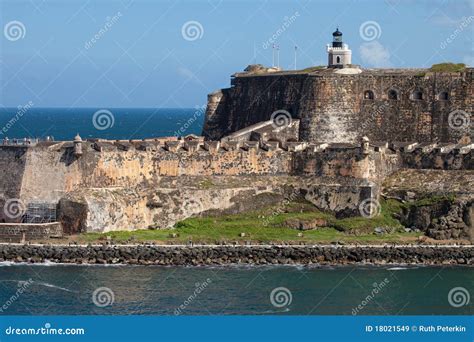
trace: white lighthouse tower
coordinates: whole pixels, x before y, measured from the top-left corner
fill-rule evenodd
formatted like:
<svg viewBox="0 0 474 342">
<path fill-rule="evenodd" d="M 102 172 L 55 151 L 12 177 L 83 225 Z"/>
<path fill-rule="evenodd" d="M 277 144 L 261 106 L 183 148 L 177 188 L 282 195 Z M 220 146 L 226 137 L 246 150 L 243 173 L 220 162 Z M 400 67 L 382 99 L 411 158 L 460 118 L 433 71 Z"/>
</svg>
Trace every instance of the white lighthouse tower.
<svg viewBox="0 0 474 342">
<path fill-rule="evenodd" d="M 328 67 L 333 68 L 343 68 L 346 66 L 351 64 L 351 57 L 352 53 L 348 45 L 342 42 L 342 33 L 337 28 L 335 32 L 333 32 L 333 40 L 332 44 L 327 44 L 328 60 Z"/>
</svg>

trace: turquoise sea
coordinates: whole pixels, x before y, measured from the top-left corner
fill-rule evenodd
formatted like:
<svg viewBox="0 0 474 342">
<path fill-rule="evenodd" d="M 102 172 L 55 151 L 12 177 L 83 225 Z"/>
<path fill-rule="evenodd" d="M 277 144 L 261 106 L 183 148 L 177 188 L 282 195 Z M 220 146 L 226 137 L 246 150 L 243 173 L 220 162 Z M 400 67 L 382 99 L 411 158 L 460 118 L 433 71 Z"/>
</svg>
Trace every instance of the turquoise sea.
<svg viewBox="0 0 474 342">
<path fill-rule="evenodd" d="M 310 267 L 284 266 L 169 267 L 153 266 L 115 266 L 41 265 L 0 263 L 0 303 L 10 304 L 0 314 L 7 315 L 77 315 L 81 314 L 106 315 L 299 315 L 474 315 L 474 306 L 471 301 L 466 301 L 465 292 L 453 289 L 462 288 L 473 295 L 474 283 L 474 269 L 470 267 L 365 266 Z M 19 288 L 24 288 L 23 293 L 15 297 Z"/>
<path fill-rule="evenodd" d="M 16 108 L 0 108 L 0 140 L 6 137 L 10 139 L 35 138 L 44 138 L 51 135 L 56 140 L 72 140 L 77 132 L 84 138 L 125 139 L 139 139 L 156 137 L 195 134 L 200 135 L 205 115 L 205 108 L 200 107 L 196 108 L 86 108 L 39 108 L 31 107 L 23 110 Z M 95 120 L 94 113 L 98 113 Z"/>
</svg>

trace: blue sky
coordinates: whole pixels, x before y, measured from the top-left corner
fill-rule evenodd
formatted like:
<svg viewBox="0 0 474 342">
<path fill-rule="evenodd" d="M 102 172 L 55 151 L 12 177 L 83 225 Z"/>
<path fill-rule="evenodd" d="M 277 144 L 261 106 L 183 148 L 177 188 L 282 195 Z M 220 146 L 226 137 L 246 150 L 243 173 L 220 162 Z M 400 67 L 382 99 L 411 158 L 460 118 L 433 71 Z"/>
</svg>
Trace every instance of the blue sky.
<svg viewBox="0 0 474 342">
<path fill-rule="evenodd" d="M 212 0 L 192 1 L 126 0 L 118 1 L 0 0 L 0 105 L 10 107 L 24 105 L 30 101 L 37 107 L 190 107 L 205 105 L 209 92 L 229 86 L 230 75 L 255 61 L 267 65 L 272 65 L 272 36 L 280 50 L 280 66 L 285 69 L 294 69 L 294 46 L 298 45 L 297 68 L 327 64 L 325 45 L 331 41 L 331 34 L 337 25 L 344 34 L 344 40 L 353 51 L 353 63 L 368 67 L 424 67 L 447 61 L 464 62 L 473 66 L 474 0 L 418 1 L 413 0 L 345 1 L 222 1 Z M 189 32 L 182 28 L 188 22 Z M 97 34 L 98 40 L 91 41 Z"/>
</svg>

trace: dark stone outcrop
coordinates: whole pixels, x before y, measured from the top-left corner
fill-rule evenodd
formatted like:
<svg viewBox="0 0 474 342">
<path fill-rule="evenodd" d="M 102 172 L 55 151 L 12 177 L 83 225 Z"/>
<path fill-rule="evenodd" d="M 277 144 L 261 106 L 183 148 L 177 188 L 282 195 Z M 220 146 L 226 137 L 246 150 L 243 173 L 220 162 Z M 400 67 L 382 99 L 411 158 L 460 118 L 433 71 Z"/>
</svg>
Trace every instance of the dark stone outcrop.
<svg viewBox="0 0 474 342">
<path fill-rule="evenodd" d="M 48 245 L 9 245 L 0 245 L 0 261 L 30 262 L 35 263 L 49 261 L 61 263 L 98 264 L 131 264 L 154 265 L 213 265 L 236 264 L 254 264 L 258 265 L 273 264 L 338 264 L 371 263 L 381 264 L 392 263 L 396 264 L 405 263 L 428 264 L 459 264 L 472 265 L 474 261 L 474 247 L 461 247 L 403 246 L 393 247 L 319 246 L 173 246 L 140 245 L 128 246 L 70 246 Z"/>
</svg>

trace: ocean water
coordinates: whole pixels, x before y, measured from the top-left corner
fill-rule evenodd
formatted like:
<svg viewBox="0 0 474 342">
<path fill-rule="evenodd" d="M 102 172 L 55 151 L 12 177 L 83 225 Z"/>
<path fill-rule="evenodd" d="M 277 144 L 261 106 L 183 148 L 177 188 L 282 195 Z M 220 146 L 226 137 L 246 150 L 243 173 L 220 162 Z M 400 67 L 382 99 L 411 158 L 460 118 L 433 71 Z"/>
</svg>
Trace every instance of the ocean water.
<svg viewBox="0 0 474 342">
<path fill-rule="evenodd" d="M 72 140 L 77 132 L 84 138 L 123 139 L 136 139 L 193 134 L 200 135 L 204 120 L 205 108 L 186 108 L 182 109 L 172 108 L 149 109 L 145 108 L 32 108 L 21 110 L 14 108 L 0 108 L 0 141 L 6 137 L 10 139 L 35 138 L 44 138 L 51 135 L 56 140 Z"/>
<path fill-rule="evenodd" d="M 62 265 L 36 265 L 0 263 L 0 303 L 6 303 L 0 314 L 7 315 L 76 315 L 80 314 L 133 315 L 149 314 L 160 315 L 317 315 L 469 315 L 474 313 L 474 305 L 465 298 L 474 295 L 474 273 L 471 267 L 360 266 L 314 267 L 280 266 L 172 267 L 150 266 L 96 266 Z M 20 287 L 23 293 L 17 295 Z"/>
</svg>

